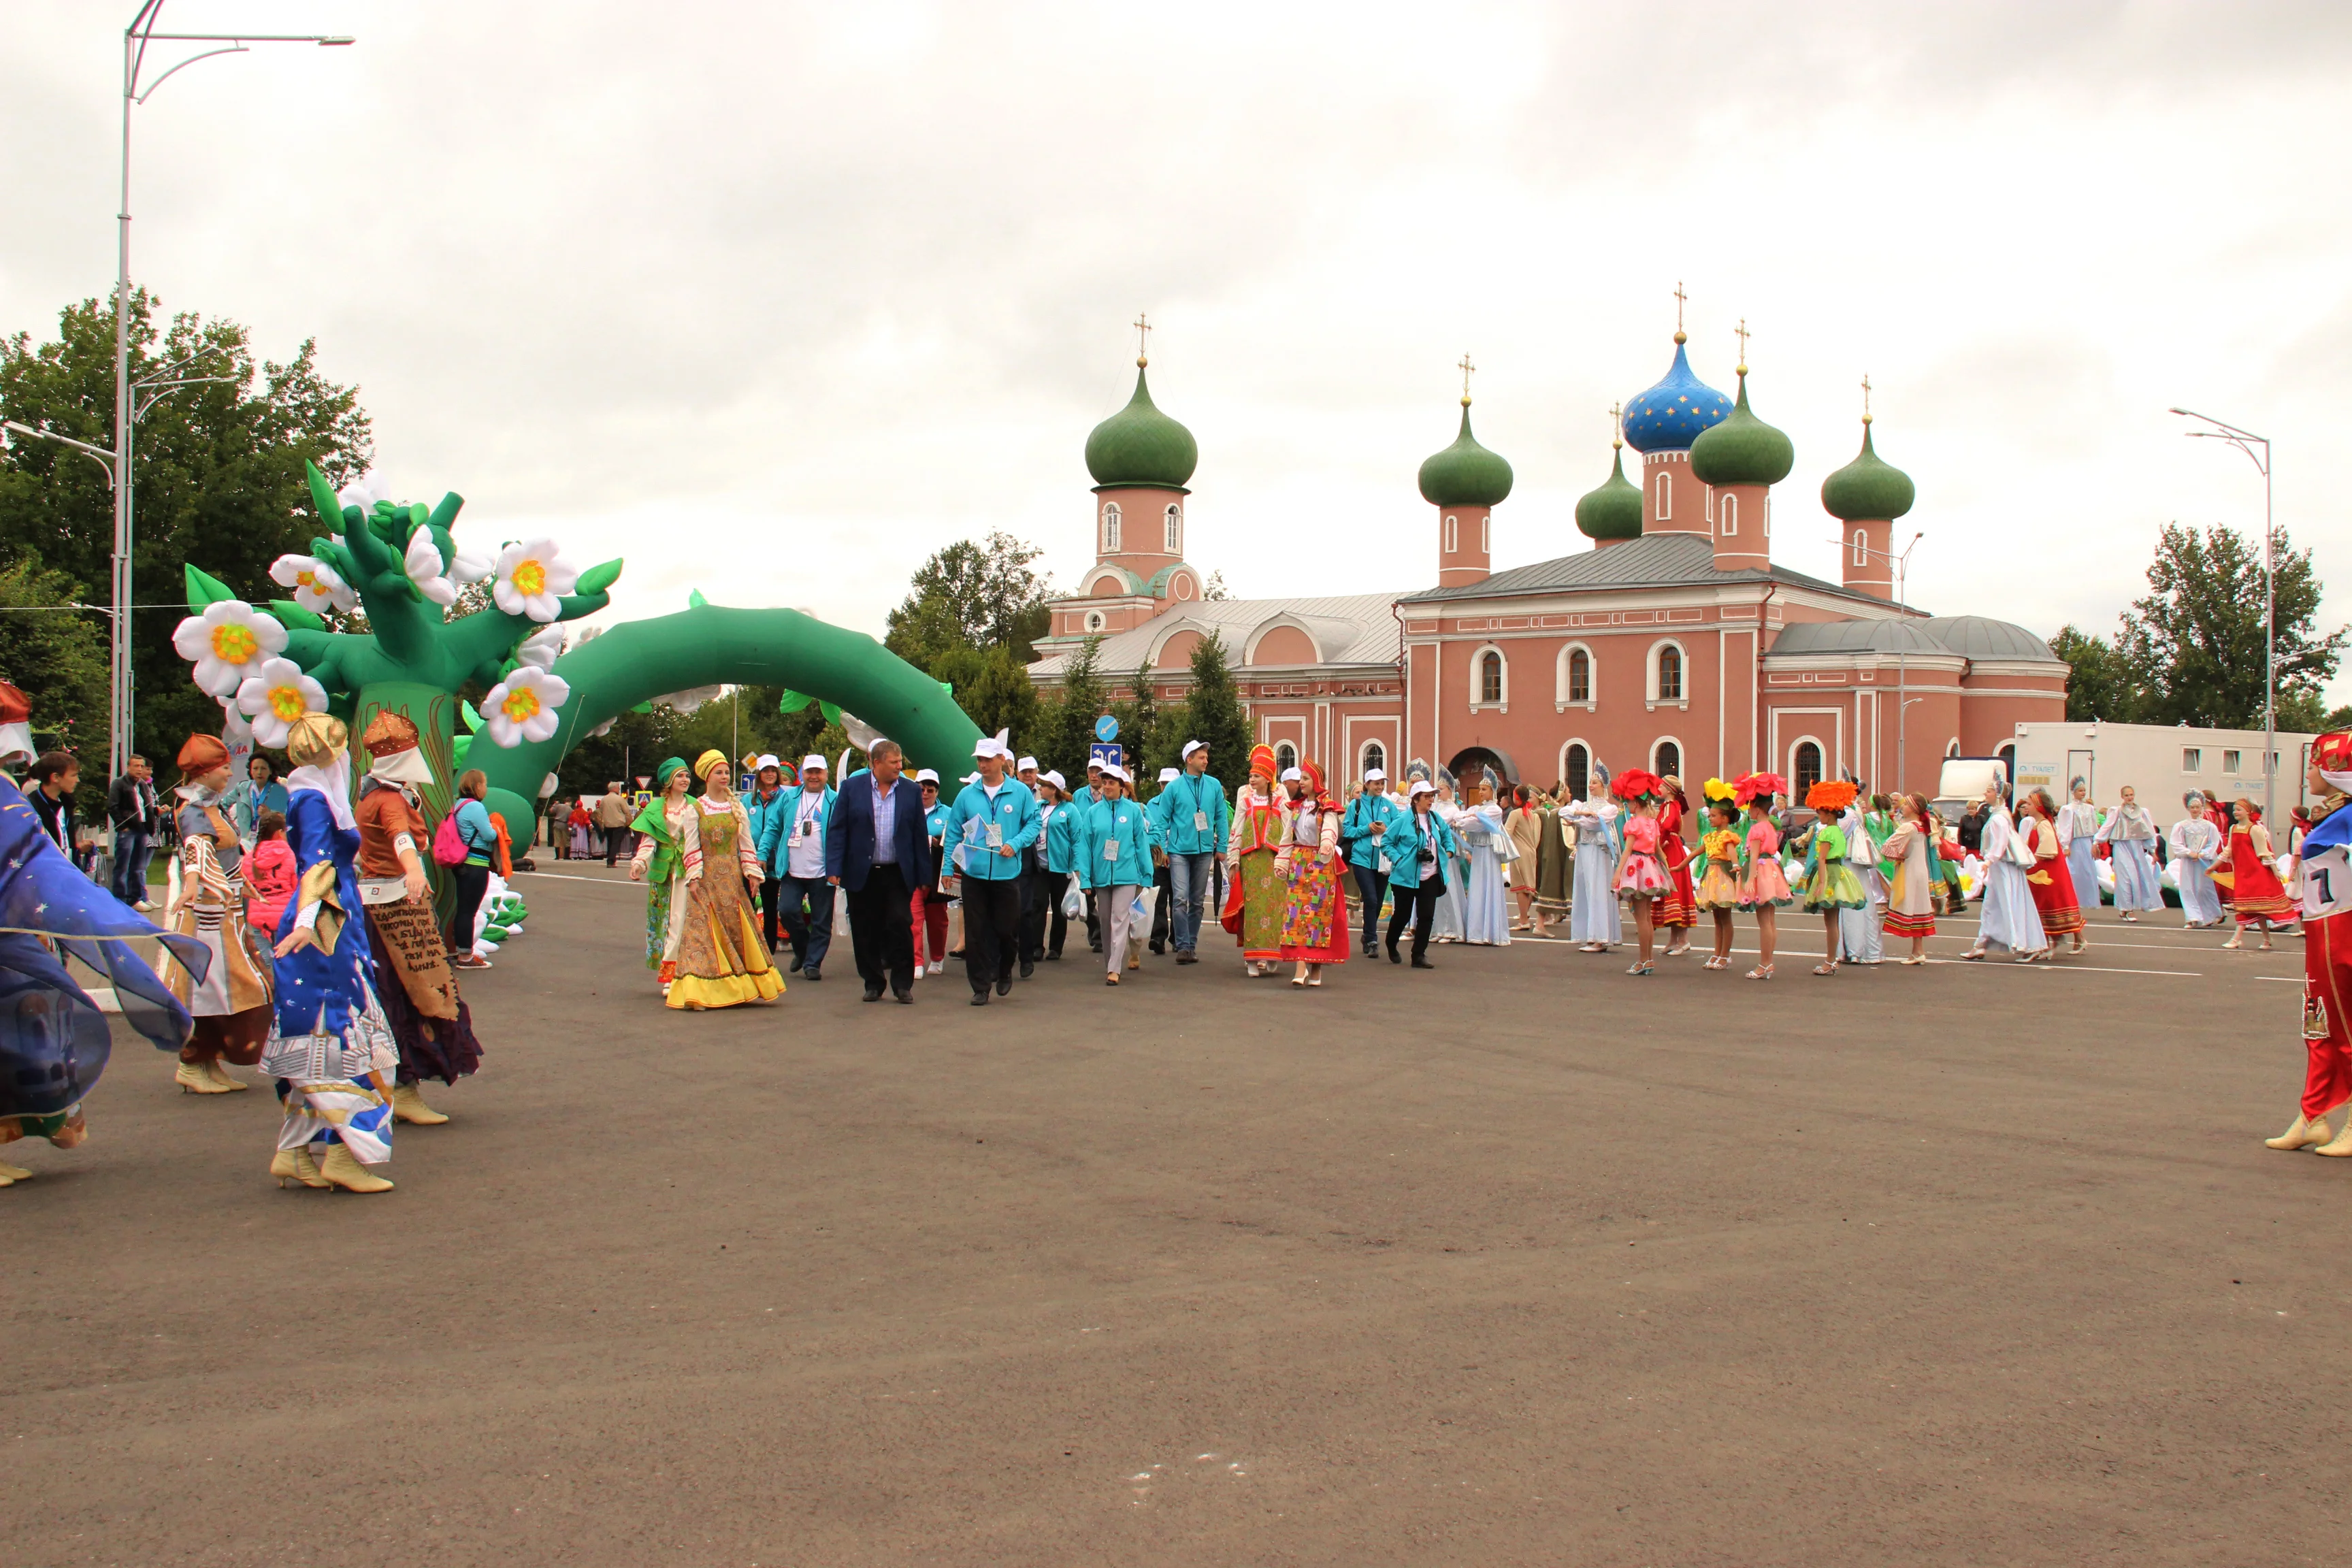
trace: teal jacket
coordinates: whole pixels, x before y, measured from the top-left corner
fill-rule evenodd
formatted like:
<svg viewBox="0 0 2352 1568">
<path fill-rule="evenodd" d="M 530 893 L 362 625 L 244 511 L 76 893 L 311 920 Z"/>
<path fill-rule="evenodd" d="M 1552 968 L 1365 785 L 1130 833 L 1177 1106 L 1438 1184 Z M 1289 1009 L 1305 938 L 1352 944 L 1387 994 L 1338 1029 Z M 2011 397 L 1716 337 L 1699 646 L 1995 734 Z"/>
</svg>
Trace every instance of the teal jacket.
<svg viewBox="0 0 2352 1568">
<path fill-rule="evenodd" d="M 986 788 L 979 782 L 963 786 L 942 826 L 943 853 L 951 857 L 960 845 L 963 849 L 960 874 L 983 881 L 1015 880 L 1022 875 L 1024 859 L 1018 852 L 1037 841 L 1042 825 L 1034 795 L 1009 774 L 998 790 L 992 808 Z M 1003 845 L 1017 852 L 1011 856 L 1000 855 L 989 842 L 988 828 L 992 822 L 1001 830 Z"/>
<path fill-rule="evenodd" d="M 1154 880 L 1150 854 L 1150 829 L 1146 809 L 1129 799 L 1098 801 L 1087 809 L 1084 831 L 1079 841 L 1081 880 L 1087 889 L 1120 886 L 1149 887 Z"/>
<path fill-rule="evenodd" d="M 1231 810 L 1226 793 L 1219 779 L 1204 773 L 1197 779 L 1184 772 L 1166 786 L 1151 804 L 1160 814 L 1164 850 L 1172 855 L 1223 854 L 1228 841 Z"/>
<path fill-rule="evenodd" d="M 1427 879 L 1442 879 L 1445 858 L 1465 853 L 1449 825 L 1433 812 L 1423 818 L 1410 811 L 1399 810 L 1391 818 L 1381 841 L 1381 852 L 1389 857 L 1391 868 L 1388 879 L 1391 887 L 1412 889 Z M 1424 845 L 1434 847 L 1438 858 L 1435 864 L 1424 867 L 1419 858 Z"/>
<path fill-rule="evenodd" d="M 1045 866 L 1049 872 L 1067 874 L 1077 869 L 1086 816 L 1092 806 L 1066 802 L 1056 806 L 1047 820 L 1045 837 Z"/>
<path fill-rule="evenodd" d="M 1360 794 L 1349 803 L 1343 816 L 1340 836 L 1346 849 L 1349 865 L 1376 869 L 1387 837 L 1375 837 L 1370 829 L 1375 823 L 1392 823 L 1399 815 L 1409 815 L 1392 795 L 1384 792 L 1380 795 Z"/>
<path fill-rule="evenodd" d="M 782 786 L 772 800 L 761 803 L 756 787 L 743 789 L 739 795 L 747 815 L 752 843 L 761 849 L 761 859 L 766 860 L 764 847 L 767 841 L 767 825 L 782 804 L 801 793 L 798 784 L 788 784 Z"/>
<path fill-rule="evenodd" d="M 790 874 L 790 833 L 799 814 L 804 791 L 796 786 L 781 792 L 762 815 L 753 816 L 754 844 L 771 879 L 782 879 Z M 820 848 L 824 843 L 832 807 L 837 797 L 837 790 L 826 788 L 814 815 L 813 826 Z M 818 878 L 825 875 L 820 868 Z"/>
</svg>

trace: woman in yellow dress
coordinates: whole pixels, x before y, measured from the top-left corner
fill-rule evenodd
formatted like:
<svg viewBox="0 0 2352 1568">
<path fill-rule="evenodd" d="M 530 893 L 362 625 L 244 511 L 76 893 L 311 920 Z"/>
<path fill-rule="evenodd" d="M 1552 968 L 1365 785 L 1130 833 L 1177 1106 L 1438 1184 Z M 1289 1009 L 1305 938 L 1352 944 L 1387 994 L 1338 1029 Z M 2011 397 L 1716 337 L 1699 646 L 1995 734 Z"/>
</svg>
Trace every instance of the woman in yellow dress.
<svg viewBox="0 0 2352 1568">
<path fill-rule="evenodd" d="M 685 868 L 677 891 L 685 900 L 678 925 L 676 974 L 667 995 L 667 1006 L 679 1009 L 709 1009 L 777 998 L 786 987 L 768 959 L 759 923 L 756 890 L 765 878 L 744 805 L 731 794 L 731 773 L 724 755 L 714 749 L 702 754 L 693 768 L 707 788 L 685 814 L 679 846 Z"/>
</svg>

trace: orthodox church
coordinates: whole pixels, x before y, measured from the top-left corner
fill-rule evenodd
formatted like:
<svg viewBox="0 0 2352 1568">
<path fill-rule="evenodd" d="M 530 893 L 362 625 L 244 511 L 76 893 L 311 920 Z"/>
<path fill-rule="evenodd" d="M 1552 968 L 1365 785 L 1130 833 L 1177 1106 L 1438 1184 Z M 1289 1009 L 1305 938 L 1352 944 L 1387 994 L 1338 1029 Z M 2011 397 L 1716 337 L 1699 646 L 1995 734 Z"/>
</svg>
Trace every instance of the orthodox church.
<svg viewBox="0 0 2352 1568">
<path fill-rule="evenodd" d="M 1898 601 L 1894 523 L 1914 508 L 1914 481 L 1877 456 L 1866 408 L 1859 454 L 1822 485 L 1820 503 L 1841 538 L 1842 580 L 1834 584 L 1771 563 L 1774 489 L 1794 468 L 1793 443 L 1752 409 L 1744 362 L 1730 396 L 1697 379 L 1678 328 L 1665 377 L 1623 404 L 1611 474 L 1573 511 L 1585 549 L 1496 574 L 1490 566 L 1496 517 L 1514 487 L 1511 465 L 1475 439 L 1465 390 L 1456 440 L 1421 465 L 1418 488 L 1435 521 L 1434 584 L 1378 594 L 1213 601 L 1184 553 L 1185 515 L 1199 452 L 1192 433 L 1152 403 L 1142 356 L 1132 399 L 1088 436 L 1097 560 L 1069 597 L 1055 601 L 1032 679 L 1051 688 L 1088 637 L 1099 637 L 1098 669 L 1115 688 L 1149 668 L 1160 700 L 1181 700 L 1199 639 L 1221 637 L 1259 735 L 1284 758 L 1323 761 L 1338 784 L 1417 755 L 1460 771 L 1486 763 L 1512 781 L 1585 794 L 1595 762 L 1701 779 L 1769 768 L 1804 784 L 1849 773 L 1875 787 L 1934 791 L 1941 757 L 1994 754 L 2025 721 L 2063 720 L 2067 666 L 2026 627 L 1976 616 L 1932 616 Z M 1638 481 L 1624 471 L 1624 447 L 1637 453 Z"/>
</svg>

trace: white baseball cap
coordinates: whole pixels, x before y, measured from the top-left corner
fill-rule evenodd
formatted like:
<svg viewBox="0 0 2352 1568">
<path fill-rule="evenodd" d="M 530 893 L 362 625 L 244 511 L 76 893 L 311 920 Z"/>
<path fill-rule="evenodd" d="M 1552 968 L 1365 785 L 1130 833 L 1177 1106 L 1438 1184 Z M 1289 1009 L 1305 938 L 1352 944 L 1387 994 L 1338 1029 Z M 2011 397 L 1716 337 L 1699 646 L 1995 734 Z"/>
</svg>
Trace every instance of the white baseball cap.
<svg viewBox="0 0 2352 1568">
<path fill-rule="evenodd" d="M 1009 729 L 1002 729 L 993 736 L 984 736 L 976 742 L 971 753 L 975 758 L 1002 757 L 1010 762 L 1014 756 L 1008 743 Z"/>
<path fill-rule="evenodd" d="M 1031 771 L 1035 771 L 1038 766 L 1036 759 L 1033 756 L 1024 756 L 1020 757 L 1015 765 L 1015 772 Z"/>
<path fill-rule="evenodd" d="M 810 769 L 827 771 L 828 763 L 824 756 L 815 753 L 805 755 L 800 768 L 804 772 Z"/>
<path fill-rule="evenodd" d="M 926 768 L 919 771 L 915 777 L 915 782 L 919 784 L 928 782 L 936 785 L 940 782 L 935 770 Z"/>
<path fill-rule="evenodd" d="M 970 784 L 979 782 L 982 776 L 976 770 L 973 773 L 962 776 L 960 782 L 966 784 Z"/>
<path fill-rule="evenodd" d="M 1362 777 L 1367 782 L 1379 781 L 1385 782 L 1388 776 L 1383 769 L 1377 767 L 1367 769 Z"/>
<path fill-rule="evenodd" d="M 1158 773 L 1158 782 L 1163 784 L 1172 781 L 1181 776 L 1178 769 L 1174 767 L 1163 767 Z"/>
<path fill-rule="evenodd" d="M 1069 791 L 1062 774 L 1058 770 L 1049 770 L 1040 773 L 1041 781 L 1052 784 L 1057 792 L 1066 794 Z"/>
<path fill-rule="evenodd" d="M 1196 751 L 1206 749 L 1206 743 L 1198 740 L 1189 740 L 1181 750 L 1181 760 L 1189 761 L 1190 756 Z"/>
<path fill-rule="evenodd" d="M 1114 777 L 1127 784 L 1132 784 L 1132 776 L 1123 766 L 1114 763 L 1103 763 L 1100 770 L 1106 776 Z"/>
<path fill-rule="evenodd" d="M 1435 785 L 1427 780 L 1416 780 L 1410 786 L 1407 792 L 1409 798 L 1425 793 L 1435 794 Z"/>
<path fill-rule="evenodd" d="M 756 758 L 755 769 L 763 769 L 771 767 L 781 768 L 782 764 L 778 757 L 772 753 L 761 753 Z"/>
<path fill-rule="evenodd" d="M 1278 782 L 1286 783 L 1303 779 L 1304 775 L 1297 767 L 1283 769 L 1279 776 Z"/>
</svg>

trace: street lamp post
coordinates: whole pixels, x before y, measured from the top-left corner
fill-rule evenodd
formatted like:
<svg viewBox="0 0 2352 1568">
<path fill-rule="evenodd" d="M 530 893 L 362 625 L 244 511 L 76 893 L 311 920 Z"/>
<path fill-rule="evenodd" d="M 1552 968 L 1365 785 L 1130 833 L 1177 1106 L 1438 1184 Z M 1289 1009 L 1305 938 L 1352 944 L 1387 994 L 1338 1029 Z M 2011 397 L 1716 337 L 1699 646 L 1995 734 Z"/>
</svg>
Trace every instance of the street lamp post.
<svg viewBox="0 0 2352 1568">
<path fill-rule="evenodd" d="M 2193 437 L 2219 439 L 2240 449 L 2252 459 L 2264 481 L 2264 525 L 2263 542 L 2265 613 L 2265 670 L 2263 766 L 2264 786 L 2263 810 L 2266 820 L 2276 822 L 2275 688 L 2275 644 L 2276 640 L 2271 441 L 2213 417 L 2176 406 L 2169 413 L 2203 421 L 2215 428 L 2187 432 Z"/>
<path fill-rule="evenodd" d="M 1837 539 L 1840 549 L 1854 549 L 1889 563 L 1894 573 L 1898 607 L 1907 624 L 1907 564 L 1909 556 L 1925 533 L 1917 531 L 1900 554 L 1878 551 L 1863 544 Z M 1898 703 L 1897 794 L 1907 789 L 1907 709 L 1916 700 L 1907 699 L 1907 647 L 1898 644 Z"/>
<path fill-rule="evenodd" d="M 121 777 L 133 742 L 130 633 L 133 592 L 132 428 L 136 417 L 128 354 L 130 227 L 130 141 L 132 110 L 184 67 L 214 55 L 244 52 L 254 43 L 307 43 L 322 47 L 347 46 L 355 40 L 344 36 L 162 33 L 155 30 L 165 0 L 143 0 L 124 35 L 118 241 L 118 281 L 115 302 L 116 332 L 114 447 L 110 475 L 113 503 L 112 605 L 110 666 L 110 777 Z M 142 89 L 141 79 L 150 44 L 157 42 L 217 45 L 180 59 Z"/>
</svg>

